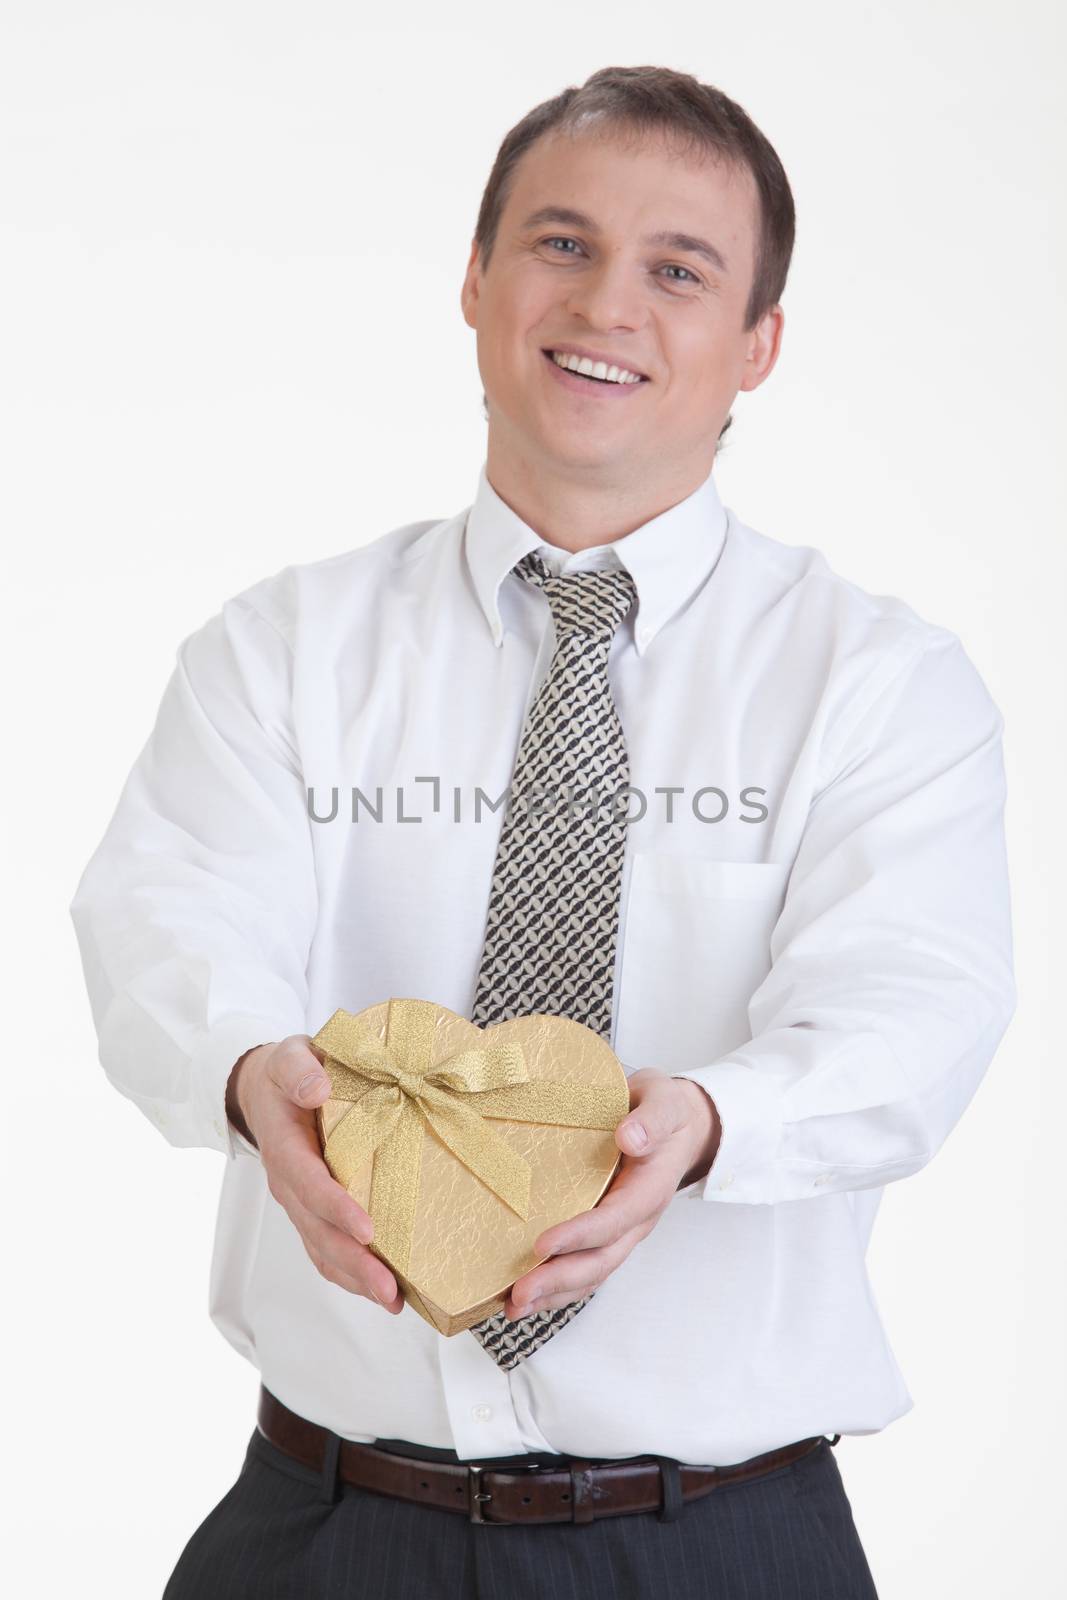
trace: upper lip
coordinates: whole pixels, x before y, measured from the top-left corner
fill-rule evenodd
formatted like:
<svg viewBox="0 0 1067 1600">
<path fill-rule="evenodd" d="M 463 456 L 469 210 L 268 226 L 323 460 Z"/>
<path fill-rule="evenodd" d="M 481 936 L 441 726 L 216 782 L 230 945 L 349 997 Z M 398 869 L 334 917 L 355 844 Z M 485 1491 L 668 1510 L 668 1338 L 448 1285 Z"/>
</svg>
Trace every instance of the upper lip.
<svg viewBox="0 0 1067 1600">
<path fill-rule="evenodd" d="M 607 354 L 566 342 L 557 342 L 543 348 L 546 353 L 555 352 L 575 355 L 581 358 L 587 358 L 595 363 L 602 362 L 609 366 L 615 366 L 633 373 L 640 377 L 647 379 L 647 375 L 629 361 Z"/>
</svg>

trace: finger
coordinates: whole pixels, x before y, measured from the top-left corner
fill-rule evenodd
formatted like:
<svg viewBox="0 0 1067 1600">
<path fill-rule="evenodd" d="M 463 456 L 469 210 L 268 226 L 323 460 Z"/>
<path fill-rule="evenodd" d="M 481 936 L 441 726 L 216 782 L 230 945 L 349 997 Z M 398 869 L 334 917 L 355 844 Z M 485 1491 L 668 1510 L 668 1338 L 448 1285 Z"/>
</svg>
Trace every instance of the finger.
<svg viewBox="0 0 1067 1600">
<path fill-rule="evenodd" d="M 522 1276 L 512 1287 L 509 1298 L 513 1306 L 524 1309 L 532 1301 L 548 1295 L 563 1294 L 575 1299 L 591 1283 L 598 1284 L 617 1268 L 644 1234 L 639 1229 L 632 1229 L 608 1247 L 558 1256 Z"/>
<path fill-rule="evenodd" d="M 390 1309 L 399 1309 L 404 1303 L 393 1273 L 370 1249 L 353 1241 L 348 1234 L 303 1208 L 294 1200 L 290 1215 L 313 1262 L 322 1275 L 353 1292 L 373 1298 Z"/>
<path fill-rule="evenodd" d="M 625 1157 L 611 1188 L 594 1208 L 544 1231 L 534 1242 L 536 1252 L 556 1256 L 566 1253 L 609 1246 L 627 1232 L 647 1220 L 657 1218 L 675 1191 L 677 1180 L 673 1175 L 674 1167 L 658 1157 L 641 1163 Z"/>
<path fill-rule="evenodd" d="M 287 1212 L 306 1243 L 310 1241 L 322 1256 L 357 1280 L 365 1276 L 389 1299 L 395 1298 L 396 1290 L 395 1280 L 389 1268 L 370 1247 L 353 1239 L 350 1233 L 303 1206 L 295 1196 L 290 1195 Z"/>
<path fill-rule="evenodd" d="M 686 1093 L 678 1090 L 678 1081 L 654 1069 L 642 1069 L 628 1078 L 631 1100 L 631 1111 L 616 1127 L 616 1141 L 625 1152 L 632 1155 L 644 1155 L 665 1143 L 688 1124 L 692 1113 L 691 1101 Z"/>
<path fill-rule="evenodd" d="M 310 1036 L 295 1036 L 284 1041 L 272 1052 L 267 1064 L 267 1075 L 293 1104 L 306 1108 L 319 1106 L 328 1098 L 331 1088 L 330 1080 L 318 1056 L 309 1047 Z"/>
<path fill-rule="evenodd" d="M 276 1178 L 292 1192 L 303 1208 L 342 1229 L 363 1244 L 369 1243 L 374 1235 L 373 1219 L 332 1176 L 323 1159 L 321 1146 L 316 1129 L 306 1120 L 300 1118 L 293 1121 L 269 1150 L 268 1173 L 273 1185 Z"/>
<path fill-rule="evenodd" d="M 514 1316 L 506 1310 L 505 1314 L 512 1320 L 537 1312 L 564 1307 L 593 1293 L 597 1285 L 591 1285 L 581 1290 L 576 1292 L 543 1297 L 523 1307 L 521 1311 L 515 1311 Z"/>
<path fill-rule="evenodd" d="M 373 1284 L 361 1276 L 354 1276 L 348 1273 L 333 1259 L 318 1255 L 309 1249 L 308 1254 L 322 1277 L 349 1292 L 374 1301 L 392 1314 L 399 1314 L 405 1303 L 399 1292 L 390 1297 L 387 1290 Z"/>
</svg>

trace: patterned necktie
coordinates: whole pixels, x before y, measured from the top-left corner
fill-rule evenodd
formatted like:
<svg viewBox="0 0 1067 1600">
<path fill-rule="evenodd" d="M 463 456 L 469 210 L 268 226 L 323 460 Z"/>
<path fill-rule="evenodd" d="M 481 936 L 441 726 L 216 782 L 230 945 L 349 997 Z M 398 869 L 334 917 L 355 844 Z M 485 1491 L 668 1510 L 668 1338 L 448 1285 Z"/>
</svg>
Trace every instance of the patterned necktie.
<svg viewBox="0 0 1067 1600">
<path fill-rule="evenodd" d="M 584 1023 L 610 1042 L 619 893 L 627 830 L 629 769 L 625 740 L 608 683 L 607 662 L 614 633 L 636 597 L 633 577 L 622 567 L 555 575 L 533 551 L 512 569 L 518 577 L 545 590 L 555 626 L 555 646 L 548 672 L 531 705 L 523 729 L 495 863 L 484 946 L 471 1020 L 481 1027 L 532 1013 L 564 1016 Z M 513 1368 L 544 1344 L 591 1300 L 592 1293 L 566 1306 L 538 1311 L 511 1323 L 500 1312 L 469 1329 L 503 1369 Z"/>
</svg>

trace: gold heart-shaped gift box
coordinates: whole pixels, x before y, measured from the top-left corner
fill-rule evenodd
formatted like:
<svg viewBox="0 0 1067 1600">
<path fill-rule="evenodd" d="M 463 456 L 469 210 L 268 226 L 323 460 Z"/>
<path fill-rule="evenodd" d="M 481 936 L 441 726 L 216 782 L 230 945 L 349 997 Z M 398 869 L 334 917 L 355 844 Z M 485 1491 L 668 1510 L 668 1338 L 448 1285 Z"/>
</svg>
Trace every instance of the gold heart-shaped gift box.
<svg viewBox="0 0 1067 1600">
<path fill-rule="evenodd" d="M 545 1258 L 532 1250 L 533 1242 L 546 1228 L 596 1206 L 622 1160 L 613 1132 L 630 1108 L 626 1072 L 605 1039 L 578 1021 L 539 1013 L 482 1028 L 434 1002 L 394 998 L 354 1014 L 338 1009 L 311 1040 L 331 1080 L 331 1095 L 316 1113 L 324 1159 L 333 1176 L 372 1217 L 376 1228 L 370 1248 L 391 1268 L 406 1302 L 443 1335 L 451 1336 L 502 1310 L 508 1288 Z"/>
</svg>

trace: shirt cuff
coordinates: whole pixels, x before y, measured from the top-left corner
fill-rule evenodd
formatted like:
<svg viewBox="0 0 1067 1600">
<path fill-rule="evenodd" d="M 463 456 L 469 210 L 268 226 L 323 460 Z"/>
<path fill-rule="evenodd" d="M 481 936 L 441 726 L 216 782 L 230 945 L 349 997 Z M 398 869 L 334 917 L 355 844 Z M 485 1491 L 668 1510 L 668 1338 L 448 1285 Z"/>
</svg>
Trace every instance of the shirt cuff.
<svg viewBox="0 0 1067 1600">
<path fill-rule="evenodd" d="M 238 1059 L 254 1046 L 278 1041 L 304 1029 L 304 1019 L 259 1017 L 248 1015 L 233 1015 L 225 1018 L 209 1029 L 191 1058 L 190 1079 L 195 1114 L 204 1146 L 222 1151 L 231 1161 L 241 1153 L 259 1158 L 260 1151 L 229 1122 L 225 1101 L 229 1077 Z"/>
<path fill-rule="evenodd" d="M 773 1188 L 773 1174 L 782 1128 L 777 1089 L 748 1064 L 727 1060 L 671 1074 L 697 1082 L 711 1096 L 719 1115 L 721 1129 L 718 1149 L 706 1176 L 680 1190 L 681 1197 L 739 1203 L 767 1203 Z"/>
</svg>

